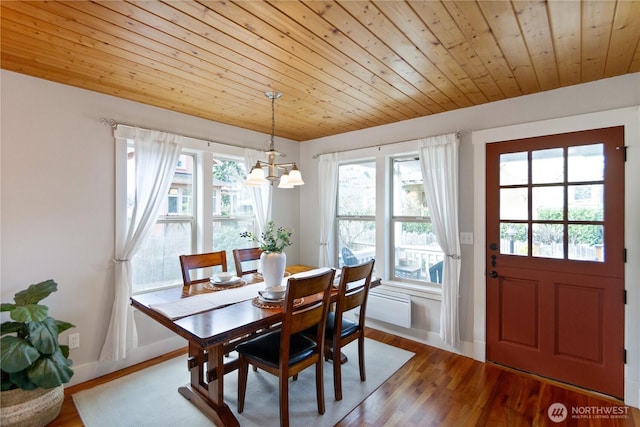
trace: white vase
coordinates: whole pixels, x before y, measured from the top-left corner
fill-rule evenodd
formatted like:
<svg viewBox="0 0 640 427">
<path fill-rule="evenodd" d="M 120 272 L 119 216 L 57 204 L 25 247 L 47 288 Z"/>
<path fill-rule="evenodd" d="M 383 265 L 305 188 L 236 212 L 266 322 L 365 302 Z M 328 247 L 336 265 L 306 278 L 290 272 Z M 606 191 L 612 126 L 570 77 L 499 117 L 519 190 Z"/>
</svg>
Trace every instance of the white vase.
<svg viewBox="0 0 640 427">
<path fill-rule="evenodd" d="M 265 287 L 270 288 L 268 287 L 280 286 L 284 277 L 286 262 L 286 255 L 284 252 L 280 253 L 276 252 L 263 252 L 260 258 L 262 275 L 265 283 Z"/>
</svg>

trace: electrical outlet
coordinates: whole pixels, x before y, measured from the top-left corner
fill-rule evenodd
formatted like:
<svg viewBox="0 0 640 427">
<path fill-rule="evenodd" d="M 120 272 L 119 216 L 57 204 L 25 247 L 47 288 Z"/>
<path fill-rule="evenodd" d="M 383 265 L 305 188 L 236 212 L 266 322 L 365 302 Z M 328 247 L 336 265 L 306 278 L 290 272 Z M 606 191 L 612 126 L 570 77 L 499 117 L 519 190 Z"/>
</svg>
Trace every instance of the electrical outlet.
<svg viewBox="0 0 640 427">
<path fill-rule="evenodd" d="M 69 334 L 68 339 L 68 345 L 70 349 L 72 349 L 80 347 L 80 335 L 79 333 L 75 333 L 73 334 Z"/>
</svg>

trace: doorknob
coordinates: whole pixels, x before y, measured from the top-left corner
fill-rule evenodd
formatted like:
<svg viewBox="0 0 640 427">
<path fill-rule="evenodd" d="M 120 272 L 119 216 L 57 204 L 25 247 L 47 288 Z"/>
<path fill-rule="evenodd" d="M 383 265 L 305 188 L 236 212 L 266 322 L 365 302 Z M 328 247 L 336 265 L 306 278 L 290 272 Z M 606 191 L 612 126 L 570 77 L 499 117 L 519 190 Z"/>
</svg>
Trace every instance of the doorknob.
<svg viewBox="0 0 640 427">
<path fill-rule="evenodd" d="M 491 258 L 491 266 L 494 267 L 496 266 L 496 255 L 492 255 Z"/>
<path fill-rule="evenodd" d="M 489 246 L 490 249 L 492 250 L 496 250 L 498 249 L 498 245 L 495 243 L 491 243 Z"/>
<path fill-rule="evenodd" d="M 490 277 L 495 279 L 499 277 L 498 273 L 494 270 L 492 270 L 489 274 Z"/>
</svg>

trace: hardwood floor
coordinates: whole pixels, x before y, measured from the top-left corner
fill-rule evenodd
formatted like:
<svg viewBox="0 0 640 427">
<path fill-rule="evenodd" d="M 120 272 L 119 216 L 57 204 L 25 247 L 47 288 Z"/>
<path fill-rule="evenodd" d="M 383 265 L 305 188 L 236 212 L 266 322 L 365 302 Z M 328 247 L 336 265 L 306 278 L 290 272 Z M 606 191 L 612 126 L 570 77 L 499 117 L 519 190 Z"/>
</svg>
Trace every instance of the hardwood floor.
<svg viewBox="0 0 640 427">
<path fill-rule="evenodd" d="M 337 425 L 342 427 L 369 426 L 439 426 L 465 427 L 470 426 L 578 426 L 583 427 L 640 426 L 640 410 L 626 406 L 620 401 L 491 364 L 485 363 L 392 335 L 369 329 L 367 337 L 414 352 L 415 356 Z M 186 348 L 126 369 L 66 389 L 63 407 L 60 415 L 50 426 L 76 427 L 83 426 L 70 395 L 186 353 Z M 568 416 L 566 421 L 559 423 L 552 422 L 546 412 L 553 403 L 561 403 L 567 408 Z M 603 417 L 614 409 L 622 418 Z M 580 413 L 574 416 L 571 411 Z"/>
</svg>

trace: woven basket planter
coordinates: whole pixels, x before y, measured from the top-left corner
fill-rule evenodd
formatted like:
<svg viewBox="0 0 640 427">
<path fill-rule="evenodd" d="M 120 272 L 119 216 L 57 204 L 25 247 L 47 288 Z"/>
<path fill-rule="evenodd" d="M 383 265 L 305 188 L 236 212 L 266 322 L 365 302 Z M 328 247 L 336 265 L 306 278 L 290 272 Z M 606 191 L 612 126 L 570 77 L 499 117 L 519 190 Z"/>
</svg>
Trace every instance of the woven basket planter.
<svg viewBox="0 0 640 427">
<path fill-rule="evenodd" d="M 45 426 L 54 420 L 60 412 L 64 398 L 64 387 L 61 385 L 55 388 L 49 389 L 22 390 L 18 389 L 0 392 L 0 426 L 5 427 L 13 426 L 26 427 L 40 427 Z"/>
</svg>

